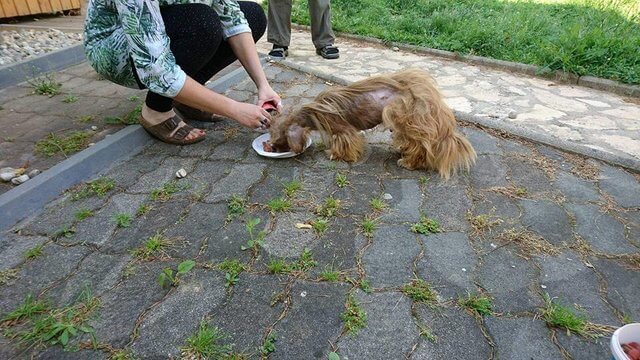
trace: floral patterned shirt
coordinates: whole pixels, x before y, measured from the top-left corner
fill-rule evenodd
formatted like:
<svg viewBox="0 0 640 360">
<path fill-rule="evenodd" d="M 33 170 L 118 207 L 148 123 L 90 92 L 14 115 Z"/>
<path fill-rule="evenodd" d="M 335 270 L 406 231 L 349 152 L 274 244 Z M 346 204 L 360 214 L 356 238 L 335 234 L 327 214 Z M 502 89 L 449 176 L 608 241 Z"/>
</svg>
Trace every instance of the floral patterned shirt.
<svg viewBox="0 0 640 360">
<path fill-rule="evenodd" d="M 173 55 L 170 50 L 170 42 L 165 30 L 164 24 L 160 11 L 161 6 L 179 4 L 202 3 L 210 6 L 217 12 L 222 23 L 225 39 L 238 34 L 251 31 L 245 18 L 236 0 L 91 0 L 87 8 L 87 16 L 85 20 L 84 43 L 86 56 L 94 69 L 102 76 L 118 84 L 134 88 L 138 87 L 133 71 L 135 70 L 141 83 L 154 93 L 173 98 L 181 91 L 186 79 L 186 74 L 176 63 Z"/>
</svg>

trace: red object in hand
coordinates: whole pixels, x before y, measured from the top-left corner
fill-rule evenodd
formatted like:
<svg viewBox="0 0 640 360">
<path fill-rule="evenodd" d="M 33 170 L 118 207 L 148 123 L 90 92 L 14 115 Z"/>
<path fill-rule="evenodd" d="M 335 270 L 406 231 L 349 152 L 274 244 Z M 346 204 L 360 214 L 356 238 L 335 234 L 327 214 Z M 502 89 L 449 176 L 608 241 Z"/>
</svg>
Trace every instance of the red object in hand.
<svg viewBox="0 0 640 360">
<path fill-rule="evenodd" d="M 271 114 L 272 114 L 275 112 L 277 112 L 277 108 L 276 104 L 272 101 L 268 101 L 268 102 L 263 103 L 262 108 L 264 109 Z"/>
</svg>

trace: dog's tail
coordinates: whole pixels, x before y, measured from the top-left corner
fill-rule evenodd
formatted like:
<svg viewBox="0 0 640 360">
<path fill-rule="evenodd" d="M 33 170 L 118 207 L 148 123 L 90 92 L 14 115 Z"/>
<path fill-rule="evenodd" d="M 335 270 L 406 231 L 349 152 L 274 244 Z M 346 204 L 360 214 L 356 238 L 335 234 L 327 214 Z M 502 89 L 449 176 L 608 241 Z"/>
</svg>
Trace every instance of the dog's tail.
<svg viewBox="0 0 640 360">
<path fill-rule="evenodd" d="M 454 131 L 450 135 L 439 141 L 432 143 L 433 165 L 435 169 L 439 172 L 440 176 L 447 180 L 459 170 L 464 170 L 469 171 L 471 167 L 475 162 L 477 156 L 475 151 L 467 139 L 459 133 Z"/>
</svg>

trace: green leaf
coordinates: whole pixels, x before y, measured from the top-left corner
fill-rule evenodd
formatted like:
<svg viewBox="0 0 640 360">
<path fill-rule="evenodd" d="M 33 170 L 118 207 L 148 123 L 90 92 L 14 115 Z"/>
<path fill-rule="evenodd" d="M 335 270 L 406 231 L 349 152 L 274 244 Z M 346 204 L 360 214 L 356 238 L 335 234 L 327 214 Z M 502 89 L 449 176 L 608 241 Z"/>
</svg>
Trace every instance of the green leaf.
<svg viewBox="0 0 640 360">
<path fill-rule="evenodd" d="M 167 281 L 167 277 L 165 273 L 164 272 L 160 274 L 158 278 L 158 283 L 159 281 L 160 286 L 164 287 L 165 282 Z"/>
<path fill-rule="evenodd" d="M 184 261 L 178 265 L 178 273 L 180 274 L 184 274 L 192 269 L 195 265 L 195 261 L 191 260 L 188 260 Z"/>
<path fill-rule="evenodd" d="M 336 353 L 334 352 L 330 352 L 328 356 L 328 360 L 340 360 L 340 356 Z"/>
<path fill-rule="evenodd" d="M 68 328 L 68 333 L 69 331 L 70 335 L 75 336 L 77 335 L 77 331 L 75 327 L 72 326 Z"/>
<path fill-rule="evenodd" d="M 64 330 L 59 339 L 62 345 L 66 345 L 68 343 L 69 337 L 69 332 L 66 330 Z"/>
<path fill-rule="evenodd" d="M 90 333 L 94 331 L 93 328 L 86 326 L 82 326 L 78 328 L 80 329 L 79 330 L 86 333 Z"/>
</svg>

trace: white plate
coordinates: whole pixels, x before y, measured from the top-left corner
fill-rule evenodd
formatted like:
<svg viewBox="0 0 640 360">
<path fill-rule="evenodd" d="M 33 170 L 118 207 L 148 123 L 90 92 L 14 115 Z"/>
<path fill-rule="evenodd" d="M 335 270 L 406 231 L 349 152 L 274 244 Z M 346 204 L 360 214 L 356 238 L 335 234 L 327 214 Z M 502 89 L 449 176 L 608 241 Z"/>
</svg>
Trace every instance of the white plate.
<svg viewBox="0 0 640 360">
<path fill-rule="evenodd" d="M 289 158 L 298 155 L 297 153 L 293 152 L 283 152 L 279 153 L 273 152 L 267 152 L 263 150 L 263 142 L 270 141 L 270 134 L 266 133 L 259 136 L 252 142 L 252 146 L 255 151 L 260 155 L 265 157 L 274 158 Z M 305 149 L 305 150 L 312 144 L 312 140 L 309 136 Z"/>
</svg>

